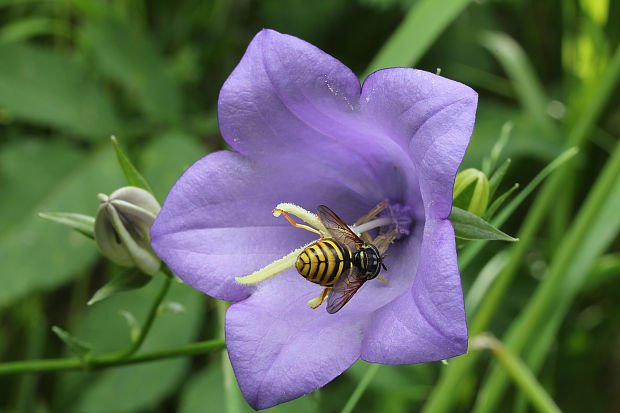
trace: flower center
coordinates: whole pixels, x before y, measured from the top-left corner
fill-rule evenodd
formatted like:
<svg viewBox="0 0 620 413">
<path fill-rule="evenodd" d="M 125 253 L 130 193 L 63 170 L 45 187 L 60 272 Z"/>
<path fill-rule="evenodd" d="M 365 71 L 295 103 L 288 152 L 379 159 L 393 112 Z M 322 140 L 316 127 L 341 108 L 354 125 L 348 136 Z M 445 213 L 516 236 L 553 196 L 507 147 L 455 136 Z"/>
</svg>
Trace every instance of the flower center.
<svg viewBox="0 0 620 413">
<path fill-rule="evenodd" d="M 332 211 L 327 207 L 322 205 L 318 207 L 318 216 L 296 205 L 288 203 L 281 203 L 272 211 L 275 217 L 282 215 L 295 227 L 319 234 L 319 239 L 298 248 L 284 257 L 245 277 L 235 277 L 238 283 L 248 285 L 253 285 L 277 275 L 289 268 L 295 266 L 300 275 L 309 281 L 324 287 L 323 293 L 308 302 L 309 307 L 316 308 L 332 293 L 336 294 L 336 298 L 328 302 L 328 312 L 333 313 L 339 310 L 365 281 L 375 279 L 387 283 L 386 279 L 378 275 L 381 269 L 387 270 L 382 260 L 387 249 L 393 241 L 408 234 L 412 223 L 410 208 L 398 204 L 390 205 L 385 200 L 351 225 L 347 225 Z M 293 215 L 310 225 L 301 224 L 294 221 L 289 215 Z M 352 285 L 355 290 L 347 291 Z M 343 281 L 339 283 L 341 277 Z"/>
</svg>

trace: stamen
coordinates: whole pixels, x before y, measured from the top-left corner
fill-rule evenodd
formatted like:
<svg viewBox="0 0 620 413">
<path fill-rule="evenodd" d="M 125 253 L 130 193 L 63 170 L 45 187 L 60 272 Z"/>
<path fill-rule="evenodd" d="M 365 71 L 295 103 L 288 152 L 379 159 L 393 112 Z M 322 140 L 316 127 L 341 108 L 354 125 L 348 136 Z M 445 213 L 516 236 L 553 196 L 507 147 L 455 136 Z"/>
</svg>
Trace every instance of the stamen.
<svg viewBox="0 0 620 413">
<path fill-rule="evenodd" d="M 279 217 L 282 211 L 296 216 L 317 229 L 324 234 L 328 234 L 327 230 L 316 214 L 314 214 L 306 210 L 301 207 L 291 203 L 281 203 L 276 206 L 273 212 L 274 217 Z"/>
<path fill-rule="evenodd" d="M 273 277 L 294 266 L 298 256 L 305 248 L 314 242 L 314 241 L 293 251 L 282 258 L 273 262 L 265 267 L 247 276 L 241 277 L 235 277 L 235 279 L 238 283 L 246 285 L 253 285 Z"/>
</svg>

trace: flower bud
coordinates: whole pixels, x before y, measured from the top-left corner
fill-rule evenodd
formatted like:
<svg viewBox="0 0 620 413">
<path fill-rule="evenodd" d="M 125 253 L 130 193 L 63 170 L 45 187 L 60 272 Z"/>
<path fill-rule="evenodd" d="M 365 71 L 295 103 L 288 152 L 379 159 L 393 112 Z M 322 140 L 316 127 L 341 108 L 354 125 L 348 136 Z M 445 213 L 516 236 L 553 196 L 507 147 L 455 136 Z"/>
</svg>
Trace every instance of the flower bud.
<svg viewBox="0 0 620 413">
<path fill-rule="evenodd" d="M 455 206 L 468 211 L 476 215 L 481 216 L 486 210 L 489 200 L 489 183 L 485 174 L 477 169 L 469 168 L 458 173 L 455 180 L 453 196 Z"/>
<path fill-rule="evenodd" d="M 150 246 L 150 228 L 161 208 L 152 194 L 144 189 L 128 186 L 115 191 L 109 196 L 100 193 L 98 197 L 101 203 L 96 213 L 94 232 L 94 238 L 102 254 L 112 261 L 122 266 L 131 267 L 137 267 L 146 274 L 153 275 L 159 270 L 160 260 Z"/>
</svg>

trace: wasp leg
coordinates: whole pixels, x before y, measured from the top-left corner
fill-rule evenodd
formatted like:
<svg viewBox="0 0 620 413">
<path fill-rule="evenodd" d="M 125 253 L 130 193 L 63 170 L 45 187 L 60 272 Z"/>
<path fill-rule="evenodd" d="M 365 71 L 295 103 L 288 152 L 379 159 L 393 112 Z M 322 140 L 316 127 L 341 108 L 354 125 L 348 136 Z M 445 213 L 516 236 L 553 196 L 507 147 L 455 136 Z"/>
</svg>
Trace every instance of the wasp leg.
<svg viewBox="0 0 620 413">
<path fill-rule="evenodd" d="M 376 278 L 375 276 L 375 279 L 382 282 L 386 284 L 388 284 L 388 280 L 381 276 L 377 276 Z"/>
<path fill-rule="evenodd" d="M 368 212 L 368 213 L 357 220 L 354 225 L 358 226 L 367 222 L 368 222 L 373 219 L 388 206 L 387 201 L 383 201 L 380 203 Z"/>
<path fill-rule="evenodd" d="M 313 299 L 308 301 L 307 305 L 313 309 L 314 309 L 318 308 L 324 301 L 327 297 L 332 288 L 330 287 L 326 287 L 321 294 Z"/>
<path fill-rule="evenodd" d="M 278 212 L 282 214 L 289 222 L 293 226 L 298 228 L 302 228 L 312 232 L 317 233 L 320 237 L 322 239 L 324 238 L 323 234 L 319 231 L 309 226 L 304 225 L 302 224 L 298 224 L 290 218 L 288 214 L 284 211 L 280 209 L 276 208 L 275 210 L 274 208 L 274 212 Z"/>
</svg>

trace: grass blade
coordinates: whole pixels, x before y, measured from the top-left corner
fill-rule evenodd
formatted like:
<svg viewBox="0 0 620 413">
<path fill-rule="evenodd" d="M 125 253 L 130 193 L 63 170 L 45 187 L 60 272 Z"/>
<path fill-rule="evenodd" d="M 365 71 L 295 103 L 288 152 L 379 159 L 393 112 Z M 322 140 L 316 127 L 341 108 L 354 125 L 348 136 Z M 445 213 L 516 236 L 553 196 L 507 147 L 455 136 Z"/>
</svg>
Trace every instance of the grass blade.
<svg viewBox="0 0 620 413">
<path fill-rule="evenodd" d="M 418 61 L 436 39 L 445 29 L 463 10 L 472 0 L 449 0 L 440 2 L 433 0 L 419 0 L 410 10 L 402 22 L 370 63 L 362 78 L 366 78 L 371 72 L 388 67 L 411 67 Z"/>
</svg>

